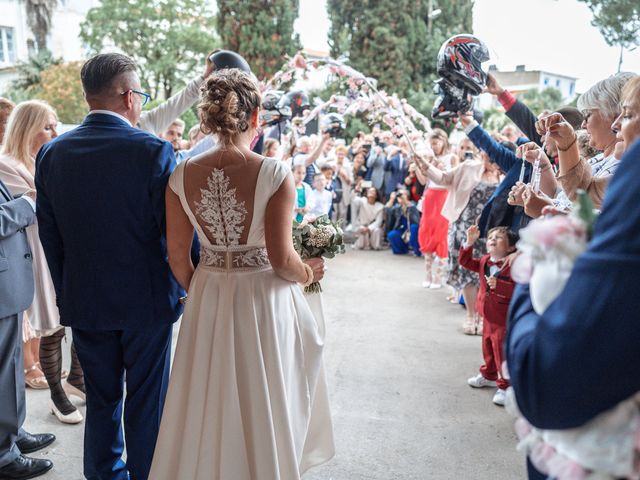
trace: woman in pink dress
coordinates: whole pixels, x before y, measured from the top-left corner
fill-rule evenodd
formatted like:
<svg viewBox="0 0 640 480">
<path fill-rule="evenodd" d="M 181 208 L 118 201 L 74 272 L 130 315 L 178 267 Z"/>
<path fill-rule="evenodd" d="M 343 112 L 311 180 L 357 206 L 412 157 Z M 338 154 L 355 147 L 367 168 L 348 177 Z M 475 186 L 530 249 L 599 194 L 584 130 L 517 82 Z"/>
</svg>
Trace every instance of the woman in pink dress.
<svg viewBox="0 0 640 480">
<path fill-rule="evenodd" d="M 33 224 L 26 229 L 32 255 L 35 286 L 33 303 L 25 313 L 23 338 L 27 342 L 40 341 L 39 352 L 40 364 L 26 365 L 25 376 L 41 367 L 45 377 L 44 388 L 50 388 L 51 396 L 50 410 L 62 423 L 79 423 L 84 419 L 77 408 L 70 402 L 67 392 L 84 400 L 84 381 L 82 371 L 72 344 L 71 348 L 72 358 L 71 372 L 66 382 L 62 384 L 62 352 L 61 343 L 66 331 L 60 324 L 59 313 L 56 304 L 56 296 L 44 252 L 39 239 L 37 224 Z M 44 144 L 57 137 L 56 129 L 58 121 L 55 111 L 45 102 L 34 100 L 20 103 L 13 111 L 8 120 L 0 162 L 0 178 L 14 196 L 20 195 L 29 190 L 34 190 L 35 156 Z"/>
</svg>

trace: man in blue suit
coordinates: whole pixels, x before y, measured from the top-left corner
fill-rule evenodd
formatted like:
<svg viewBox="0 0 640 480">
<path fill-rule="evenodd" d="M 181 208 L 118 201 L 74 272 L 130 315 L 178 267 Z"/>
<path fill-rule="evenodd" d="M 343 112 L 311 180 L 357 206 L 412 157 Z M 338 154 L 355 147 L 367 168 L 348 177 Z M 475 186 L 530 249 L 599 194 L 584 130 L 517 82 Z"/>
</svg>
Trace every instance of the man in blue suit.
<svg viewBox="0 0 640 480">
<path fill-rule="evenodd" d="M 84 448 L 84 474 L 88 480 L 146 480 L 150 468 L 168 381 L 172 325 L 181 313 L 180 297 L 183 293 L 169 270 L 165 238 L 164 193 L 169 176 L 175 166 L 173 150 L 169 143 L 136 128 L 146 94 L 142 92 L 134 61 L 121 54 L 100 54 L 87 61 L 80 71 L 84 92 L 91 111 L 79 127 L 47 144 L 40 151 L 36 159 L 37 215 L 41 239 L 54 283 L 62 324 L 70 326 L 84 373 L 87 392 L 87 407 Z M 126 400 L 124 404 L 124 440 L 122 420 L 125 375 L 126 379 Z M 127 449 L 126 465 L 121 459 L 125 438 Z"/>
<path fill-rule="evenodd" d="M 521 412 L 536 427 L 547 429 L 567 429 L 580 426 L 640 391 L 640 357 L 638 350 L 640 335 L 638 320 L 640 297 L 637 293 L 640 274 L 640 184 L 640 140 L 628 149 L 609 186 L 600 217 L 596 225 L 593 239 L 585 253 L 578 258 L 565 288 L 542 315 L 536 315 L 531 303 L 528 286 L 518 286 L 511 304 L 506 352 L 511 380 Z M 530 479 L 547 478 L 530 468 Z"/>
</svg>

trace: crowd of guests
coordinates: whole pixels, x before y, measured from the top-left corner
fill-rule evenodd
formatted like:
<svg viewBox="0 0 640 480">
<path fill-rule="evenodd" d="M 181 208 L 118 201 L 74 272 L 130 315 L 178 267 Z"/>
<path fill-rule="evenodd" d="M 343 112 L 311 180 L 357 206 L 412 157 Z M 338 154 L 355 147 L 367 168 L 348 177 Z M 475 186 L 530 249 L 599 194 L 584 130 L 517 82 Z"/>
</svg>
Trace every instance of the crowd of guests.
<svg viewBox="0 0 640 480">
<path fill-rule="evenodd" d="M 448 288 L 448 302 L 464 305 L 463 334 L 482 336 L 483 366 L 467 382 L 473 388 L 497 388 L 492 402 L 504 406 L 509 380 L 503 373 L 508 310 L 516 286 L 509 273 L 520 229 L 547 212 L 569 212 L 579 190 L 585 190 L 598 210 L 604 206 L 608 186 L 625 153 L 640 136 L 640 77 L 629 73 L 618 73 L 595 84 L 578 99 L 577 108 L 569 106 L 537 115 L 489 75 L 487 91 L 496 97 L 513 123 L 499 132 L 489 132 L 469 113 L 460 113 L 458 128 L 449 134 L 441 128 L 409 134 L 409 141 L 377 126 L 369 132 L 360 132 L 352 139 L 333 138 L 327 132 L 306 136 L 261 139 L 257 145 L 263 155 L 285 161 L 292 170 L 297 197 L 291 219 L 301 223 L 325 215 L 342 224 L 357 250 L 388 250 L 397 255 L 409 254 L 424 258 L 425 274 L 422 287 L 432 289 Z M 51 390 L 50 410 L 62 423 L 79 423 L 84 419 L 71 398 L 85 399 L 83 374 L 72 341 L 69 347 L 72 360 L 69 372 L 62 370 L 64 328 L 60 324 L 52 282 L 39 240 L 37 223 L 26 228 L 35 276 L 35 298 L 21 319 L 25 386 Z M 35 156 L 42 146 L 57 136 L 57 114 L 47 103 L 32 99 L 17 105 L 0 98 L 0 178 L 13 196 L 34 196 Z M 205 135 L 197 124 L 185 134 L 185 123 L 178 117 L 198 99 L 198 89 L 213 67 L 208 62 L 203 75 L 196 78 L 181 92 L 156 108 L 143 113 L 138 126 L 170 142 L 179 162 L 215 144 L 213 135 Z M 535 418 L 537 412 L 521 365 L 522 345 L 512 346 L 514 383 L 523 411 Z M 52 437 L 24 434 L 22 452 L 51 443 Z M 521 327 L 532 313 L 521 308 L 515 314 Z M 527 336 L 523 328 L 514 328 L 513 336 Z"/>
<path fill-rule="evenodd" d="M 360 132 L 352 139 L 336 139 L 322 134 L 299 137 L 293 146 L 269 142 L 263 153 L 289 163 L 294 171 L 298 200 L 293 216 L 297 221 L 312 220 L 323 213 L 342 223 L 345 230 L 353 236 L 353 249 L 379 250 L 388 248 L 395 254 L 411 254 L 425 259 L 425 276 L 422 286 L 433 290 L 448 286 L 448 301 L 463 304 L 466 313 L 462 326 L 463 334 L 483 336 L 484 363 L 478 375 L 467 379 L 471 387 L 497 387 L 493 402 L 504 406 L 505 391 L 509 384 L 502 371 L 508 308 L 515 285 L 510 275 L 510 266 L 515 255 L 519 230 L 551 208 L 556 212 L 570 212 L 579 190 L 587 191 L 596 209 L 600 208 L 609 182 L 620 162 L 626 143 L 621 141 L 622 108 L 637 94 L 638 78 L 632 73 L 619 73 L 599 82 L 579 97 L 577 107 L 567 106 L 537 115 L 489 75 L 487 91 L 495 95 L 512 122 L 499 132 L 489 132 L 469 113 L 460 113 L 458 126 L 449 134 L 442 129 L 409 134 L 417 156 L 404 139 L 376 126 L 369 132 Z M 538 161 L 537 175 L 532 166 Z"/>
</svg>

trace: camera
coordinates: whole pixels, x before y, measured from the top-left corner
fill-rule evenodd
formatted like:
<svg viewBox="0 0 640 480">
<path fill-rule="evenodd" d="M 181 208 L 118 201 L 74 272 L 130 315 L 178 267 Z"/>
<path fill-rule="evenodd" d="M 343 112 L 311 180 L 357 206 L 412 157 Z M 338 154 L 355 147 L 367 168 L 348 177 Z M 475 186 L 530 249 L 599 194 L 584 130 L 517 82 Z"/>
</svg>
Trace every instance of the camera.
<svg viewBox="0 0 640 480">
<path fill-rule="evenodd" d="M 344 119 L 342 115 L 335 113 L 331 113 L 326 115 L 322 118 L 320 123 L 322 132 L 324 133 L 328 133 L 330 137 L 334 138 L 341 137 L 344 133 L 346 127 Z"/>
</svg>

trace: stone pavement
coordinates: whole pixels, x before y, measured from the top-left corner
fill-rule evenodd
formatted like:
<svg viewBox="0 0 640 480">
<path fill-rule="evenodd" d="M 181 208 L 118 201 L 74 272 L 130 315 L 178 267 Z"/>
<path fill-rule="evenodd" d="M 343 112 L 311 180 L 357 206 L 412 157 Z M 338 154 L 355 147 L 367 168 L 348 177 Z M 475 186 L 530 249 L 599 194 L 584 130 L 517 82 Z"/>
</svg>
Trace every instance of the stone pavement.
<svg viewBox="0 0 640 480">
<path fill-rule="evenodd" d="M 329 270 L 323 284 L 327 323 L 325 359 L 332 405 L 337 455 L 329 463 L 311 470 L 304 476 L 304 480 L 510 480 L 525 478 L 523 457 L 515 451 L 516 440 L 513 431 L 513 421 L 503 409 L 492 404 L 493 389 L 474 390 L 466 385 L 466 378 L 475 374 L 482 360 L 480 338 L 462 335 L 460 327 L 465 314 L 460 307 L 446 302 L 444 290 L 425 290 L 421 288 L 423 262 L 411 256 L 395 257 L 389 252 L 349 252 L 328 263 Z M 48 411 L 48 392 L 29 390 L 27 395 L 28 409 L 26 427 L 31 432 L 54 432 L 59 439 L 42 454 L 55 462 L 54 468 L 43 480 L 82 480 L 82 426 L 62 426 Z"/>
</svg>

